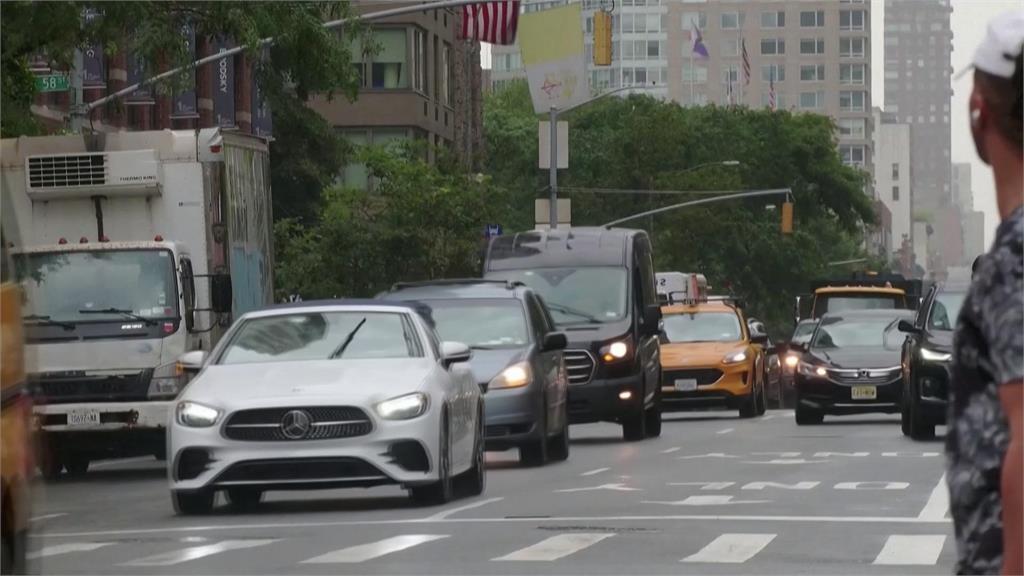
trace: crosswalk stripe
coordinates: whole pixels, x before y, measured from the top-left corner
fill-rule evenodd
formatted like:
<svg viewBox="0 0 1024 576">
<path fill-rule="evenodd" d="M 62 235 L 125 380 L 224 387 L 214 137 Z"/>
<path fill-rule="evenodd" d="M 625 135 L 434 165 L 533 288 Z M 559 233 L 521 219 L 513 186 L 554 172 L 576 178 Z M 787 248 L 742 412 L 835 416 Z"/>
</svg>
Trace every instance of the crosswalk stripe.
<svg viewBox="0 0 1024 576">
<path fill-rule="evenodd" d="M 890 535 L 873 563 L 877 565 L 935 565 L 942 550 L 946 539 L 946 535 Z"/>
<path fill-rule="evenodd" d="M 66 554 L 76 552 L 86 552 L 91 551 L 114 544 L 112 543 L 80 542 L 82 543 L 67 543 L 47 546 L 37 551 L 26 554 L 27 559 L 31 560 Z"/>
<path fill-rule="evenodd" d="M 775 538 L 777 534 L 727 533 L 719 536 L 696 553 L 684 558 L 682 562 L 705 563 L 743 563 L 757 554 Z"/>
<path fill-rule="evenodd" d="M 200 546 L 189 547 L 169 552 L 149 556 L 120 564 L 124 566 L 169 566 L 229 551 L 259 547 L 278 541 L 277 539 L 255 539 L 251 540 L 226 540 L 212 544 Z"/>
<path fill-rule="evenodd" d="M 506 555 L 492 559 L 496 561 L 553 561 L 589 547 L 614 535 L 609 533 L 571 533 L 553 536 L 539 542 Z"/>
<path fill-rule="evenodd" d="M 366 544 L 354 546 L 337 550 L 303 561 L 302 564 L 358 563 L 410 548 L 422 544 L 449 537 L 446 535 L 420 535 L 415 534 L 397 536 Z"/>
</svg>

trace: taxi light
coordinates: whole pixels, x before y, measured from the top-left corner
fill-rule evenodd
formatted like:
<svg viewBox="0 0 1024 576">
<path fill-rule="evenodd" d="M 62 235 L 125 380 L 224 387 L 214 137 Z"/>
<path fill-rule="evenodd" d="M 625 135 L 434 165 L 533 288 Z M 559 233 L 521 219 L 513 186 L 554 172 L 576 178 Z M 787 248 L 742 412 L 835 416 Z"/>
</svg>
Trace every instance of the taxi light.
<svg viewBox="0 0 1024 576">
<path fill-rule="evenodd" d="M 58 244 L 63 245 L 67 244 L 68 242 L 66 238 L 62 237 L 58 239 Z"/>
<path fill-rule="evenodd" d="M 88 243 L 88 238 L 84 236 L 82 236 L 79 241 L 81 244 Z"/>
<path fill-rule="evenodd" d="M 620 400 L 627 401 L 625 400 L 630 400 L 632 397 L 632 392 L 628 390 L 627 390 L 620 392 L 618 396 Z"/>
</svg>

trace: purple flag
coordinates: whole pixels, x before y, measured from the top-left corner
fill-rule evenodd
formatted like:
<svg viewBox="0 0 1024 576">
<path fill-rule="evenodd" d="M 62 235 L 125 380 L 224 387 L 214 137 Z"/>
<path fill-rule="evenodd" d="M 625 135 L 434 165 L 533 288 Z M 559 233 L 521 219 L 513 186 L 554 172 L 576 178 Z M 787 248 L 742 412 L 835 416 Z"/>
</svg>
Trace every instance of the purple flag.
<svg viewBox="0 0 1024 576">
<path fill-rule="evenodd" d="M 228 56 L 215 61 L 214 72 L 213 102 L 215 123 L 222 128 L 230 128 L 235 126 L 235 105 L 234 56 Z M 221 52 L 228 50 L 232 43 L 223 38 L 216 38 L 214 50 Z"/>
<path fill-rule="evenodd" d="M 692 53 L 700 58 L 707 59 L 709 58 L 709 54 L 703 41 L 703 37 L 699 28 L 695 22 L 693 23 L 694 37 L 692 48 Z"/>
<path fill-rule="evenodd" d="M 190 70 L 184 73 L 186 85 L 174 94 L 170 118 L 198 118 L 197 97 L 195 86 L 195 70 Z M 190 24 L 184 24 L 181 28 L 180 32 L 186 47 L 189 61 L 194 61 L 195 55 L 195 28 Z"/>
</svg>

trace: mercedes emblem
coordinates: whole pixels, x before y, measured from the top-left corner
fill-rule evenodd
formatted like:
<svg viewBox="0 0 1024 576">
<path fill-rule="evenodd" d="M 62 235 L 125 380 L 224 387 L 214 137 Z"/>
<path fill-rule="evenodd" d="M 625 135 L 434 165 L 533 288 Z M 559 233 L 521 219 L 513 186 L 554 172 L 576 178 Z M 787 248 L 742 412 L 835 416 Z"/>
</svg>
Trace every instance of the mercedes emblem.
<svg viewBox="0 0 1024 576">
<path fill-rule="evenodd" d="M 295 440 L 303 438 L 307 435 L 311 427 L 311 417 L 306 411 L 300 410 L 291 410 L 284 415 L 280 425 L 282 434 L 289 439 Z"/>
</svg>

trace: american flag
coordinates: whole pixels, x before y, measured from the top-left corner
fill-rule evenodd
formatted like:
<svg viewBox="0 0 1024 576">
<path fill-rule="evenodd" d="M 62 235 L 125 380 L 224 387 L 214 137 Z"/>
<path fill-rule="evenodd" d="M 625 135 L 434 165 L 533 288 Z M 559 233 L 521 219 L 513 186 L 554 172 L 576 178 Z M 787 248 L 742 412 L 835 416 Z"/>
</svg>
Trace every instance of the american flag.
<svg viewBox="0 0 1024 576">
<path fill-rule="evenodd" d="M 768 98 L 769 106 L 770 110 L 775 111 L 777 108 L 776 95 L 774 83 L 774 68 L 771 72 Z"/>
<path fill-rule="evenodd" d="M 506 0 L 495 2 L 482 2 L 474 4 L 469 4 L 462 7 L 462 23 L 461 38 L 503 45 L 509 45 L 515 43 L 520 7 L 520 0 Z"/>
<path fill-rule="evenodd" d="M 750 81 L 751 73 L 751 65 L 748 52 L 745 44 L 745 40 L 742 40 L 742 58 L 744 78 L 744 85 L 749 85 Z"/>
</svg>

